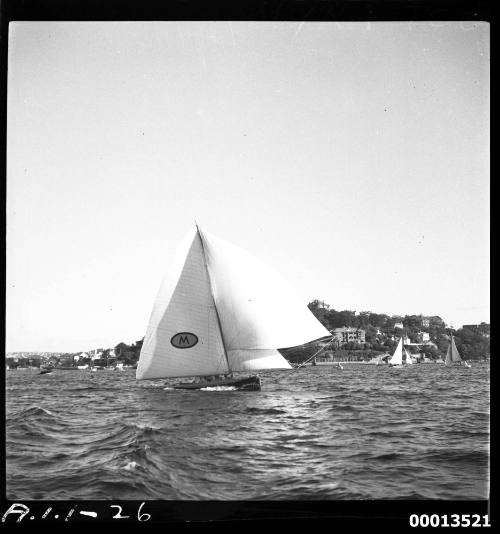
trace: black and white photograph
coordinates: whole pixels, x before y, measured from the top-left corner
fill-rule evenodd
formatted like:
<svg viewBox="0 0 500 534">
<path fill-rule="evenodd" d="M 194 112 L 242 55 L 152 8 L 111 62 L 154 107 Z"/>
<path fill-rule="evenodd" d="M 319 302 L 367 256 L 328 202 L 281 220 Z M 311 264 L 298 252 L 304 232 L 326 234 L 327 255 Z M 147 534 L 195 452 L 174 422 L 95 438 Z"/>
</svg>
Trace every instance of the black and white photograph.
<svg viewBox="0 0 500 534">
<path fill-rule="evenodd" d="M 490 495 L 490 23 L 479 20 L 358 21 L 282 20 L 156 20 L 144 21 L 16 20 L 8 28 L 6 163 L 5 468 L 6 507 L 0 513 L 6 523 L 30 522 L 30 502 L 44 502 L 36 521 L 99 523 L 102 510 L 85 503 L 107 501 L 109 518 L 133 517 L 135 521 L 159 520 L 148 502 L 321 502 L 324 506 L 367 501 L 488 502 Z M 458 505 L 453 512 L 431 516 L 421 511 L 404 520 L 412 526 L 489 526 L 489 514 L 474 516 Z"/>
</svg>

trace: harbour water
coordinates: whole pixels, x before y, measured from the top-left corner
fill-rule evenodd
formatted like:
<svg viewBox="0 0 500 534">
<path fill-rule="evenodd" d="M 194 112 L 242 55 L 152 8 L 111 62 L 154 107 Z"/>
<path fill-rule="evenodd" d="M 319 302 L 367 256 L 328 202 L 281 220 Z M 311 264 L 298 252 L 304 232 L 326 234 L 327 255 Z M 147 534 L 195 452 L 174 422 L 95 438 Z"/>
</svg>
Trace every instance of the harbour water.
<svg viewBox="0 0 500 534">
<path fill-rule="evenodd" d="M 471 500 L 486 499 L 489 495 L 489 362 L 473 363 L 472 368 L 447 368 L 443 365 L 415 365 L 397 370 L 386 366 L 355 365 L 312 367 L 291 371 L 262 371 L 263 390 L 259 392 L 219 391 L 185 391 L 172 389 L 173 380 L 135 381 L 135 371 L 58 371 L 41 376 L 38 370 L 6 370 L 6 438 L 7 498 L 14 500 L 95 500 L 99 499 L 170 500 L 317 500 L 394 499 Z"/>
</svg>

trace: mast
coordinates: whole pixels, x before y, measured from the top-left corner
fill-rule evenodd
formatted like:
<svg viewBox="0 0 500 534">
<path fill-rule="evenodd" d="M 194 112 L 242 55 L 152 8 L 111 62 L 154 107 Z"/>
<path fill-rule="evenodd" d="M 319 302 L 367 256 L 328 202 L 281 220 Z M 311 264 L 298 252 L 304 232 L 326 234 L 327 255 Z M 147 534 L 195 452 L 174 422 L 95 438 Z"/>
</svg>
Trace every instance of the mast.
<svg viewBox="0 0 500 534">
<path fill-rule="evenodd" d="M 453 348 L 453 342 L 454 344 L 453 337 L 453 331 L 450 325 L 450 355 L 451 363 L 453 363 L 455 361 Z"/>
<path fill-rule="evenodd" d="M 196 222 L 195 222 L 197 233 L 200 239 L 201 244 L 204 263 L 208 278 L 211 296 L 214 303 L 215 314 L 217 319 L 223 347 L 224 351 L 224 354 L 229 372 L 231 372 L 231 368 L 227 353 L 225 341 L 219 314 L 217 308 L 213 291 L 212 283 L 209 271 L 207 262 L 206 257 L 205 247 L 201 231 Z"/>
<path fill-rule="evenodd" d="M 450 326 L 450 338 L 445 359 L 445 365 L 450 365 L 452 364 L 454 360 L 453 355 L 453 333 L 451 325 Z"/>
<path fill-rule="evenodd" d="M 401 360 L 400 364 L 402 365 L 406 363 L 406 361 L 403 361 L 403 356 L 405 356 L 404 339 L 404 331 L 405 333 L 404 324 L 401 331 L 400 344 L 401 342 Z"/>
</svg>

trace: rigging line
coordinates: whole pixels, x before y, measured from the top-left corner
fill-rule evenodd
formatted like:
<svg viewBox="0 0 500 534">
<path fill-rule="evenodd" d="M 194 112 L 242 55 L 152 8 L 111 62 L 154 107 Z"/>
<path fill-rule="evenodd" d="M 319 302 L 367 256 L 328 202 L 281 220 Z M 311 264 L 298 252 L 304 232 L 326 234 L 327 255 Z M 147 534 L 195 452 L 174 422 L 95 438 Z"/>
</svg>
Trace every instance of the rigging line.
<svg viewBox="0 0 500 534">
<path fill-rule="evenodd" d="M 300 368 L 322 351 L 329 347 L 333 341 L 334 337 L 332 337 L 330 341 L 322 347 L 315 353 L 309 358 L 293 369 L 295 369 L 295 370 Z"/>
<path fill-rule="evenodd" d="M 201 231 L 196 222 L 195 222 L 198 235 L 199 236 L 202 248 L 202 253 L 204 261 L 206 271 L 208 278 L 210 290 L 212 298 L 214 304 L 214 308 L 218 324 L 222 342 L 224 353 L 225 358 L 228 370 L 228 372 L 231 372 L 231 369 L 228 357 L 221 323 L 214 296 L 213 291 L 212 283 L 207 263 L 204 242 Z"/>
</svg>

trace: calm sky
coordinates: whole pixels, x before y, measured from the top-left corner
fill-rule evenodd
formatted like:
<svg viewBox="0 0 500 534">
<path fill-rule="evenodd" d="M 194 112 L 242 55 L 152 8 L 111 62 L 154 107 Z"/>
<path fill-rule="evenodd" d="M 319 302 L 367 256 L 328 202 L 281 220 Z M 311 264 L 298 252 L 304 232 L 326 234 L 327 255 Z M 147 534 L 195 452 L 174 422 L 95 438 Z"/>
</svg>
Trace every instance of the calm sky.
<svg viewBox="0 0 500 534">
<path fill-rule="evenodd" d="M 7 162 L 7 258 L 6 351 L 76 351 L 134 342 L 144 336 L 156 293 L 178 244 L 196 221 L 207 231 L 242 246 L 279 272 L 306 302 L 318 297 L 334 308 L 392 314 L 437 314 L 454 327 L 489 320 L 489 24 L 478 22 L 310 23 L 294 22 L 72 22 L 11 22 L 9 34 Z"/>
</svg>

